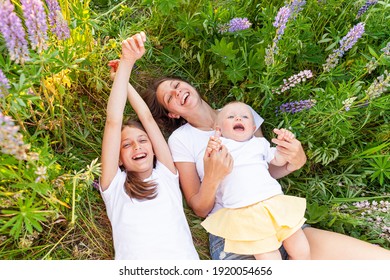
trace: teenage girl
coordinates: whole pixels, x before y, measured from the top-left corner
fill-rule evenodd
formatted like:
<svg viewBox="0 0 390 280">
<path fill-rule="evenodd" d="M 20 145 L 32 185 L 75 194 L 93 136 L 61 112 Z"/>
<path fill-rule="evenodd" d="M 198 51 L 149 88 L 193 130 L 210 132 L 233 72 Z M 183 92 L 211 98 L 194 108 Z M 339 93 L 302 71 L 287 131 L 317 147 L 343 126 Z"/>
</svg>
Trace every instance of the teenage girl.
<svg viewBox="0 0 390 280">
<path fill-rule="evenodd" d="M 115 255 L 115 259 L 200 259 L 194 247 L 189 227 L 184 213 L 177 172 L 168 146 L 148 107 L 128 81 L 135 62 L 142 57 L 145 52 L 144 43 L 146 39 L 145 33 L 141 32 L 122 42 L 122 54 L 118 65 L 111 64 L 111 73 L 116 72 L 107 107 L 107 115 L 104 132 L 102 148 L 102 174 L 100 180 L 100 189 L 112 227 Z M 122 125 L 126 99 L 128 98 L 141 123 L 133 121 L 126 122 Z"/>
</svg>

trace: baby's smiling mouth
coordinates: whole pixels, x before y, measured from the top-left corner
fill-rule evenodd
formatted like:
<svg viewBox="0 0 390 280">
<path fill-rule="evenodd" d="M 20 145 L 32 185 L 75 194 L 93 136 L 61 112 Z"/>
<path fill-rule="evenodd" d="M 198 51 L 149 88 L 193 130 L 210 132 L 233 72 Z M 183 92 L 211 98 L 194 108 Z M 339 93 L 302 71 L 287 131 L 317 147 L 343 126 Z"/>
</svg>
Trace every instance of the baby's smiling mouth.
<svg viewBox="0 0 390 280">
<path fill-rule="evenodd" d="M 234 124 L 233 130 L 244 131 L 245 129 L 245 127 L 241 124 L 236 124 L 235 126 Z"/>
</svg>

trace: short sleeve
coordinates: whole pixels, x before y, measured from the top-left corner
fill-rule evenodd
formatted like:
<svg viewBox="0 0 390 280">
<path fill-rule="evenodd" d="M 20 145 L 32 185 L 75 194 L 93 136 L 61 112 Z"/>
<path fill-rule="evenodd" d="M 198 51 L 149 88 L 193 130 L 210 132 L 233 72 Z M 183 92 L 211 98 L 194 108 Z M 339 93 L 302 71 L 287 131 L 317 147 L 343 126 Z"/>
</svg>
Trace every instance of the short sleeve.
<svg viewBox="0 0 390 280">
<path fill-rule="evenodd" d="M 168 140 L 168 143 L 173 159 L 174 162 L 195 162 L 192 151 L 191 150 L 189 145 L 190 141 L 186 141 L 186 137 L 190 137 L 187 132 L 183 130 L 183 127 L 180 127 L 180 128 L 172 133 Z"/>
</svg>

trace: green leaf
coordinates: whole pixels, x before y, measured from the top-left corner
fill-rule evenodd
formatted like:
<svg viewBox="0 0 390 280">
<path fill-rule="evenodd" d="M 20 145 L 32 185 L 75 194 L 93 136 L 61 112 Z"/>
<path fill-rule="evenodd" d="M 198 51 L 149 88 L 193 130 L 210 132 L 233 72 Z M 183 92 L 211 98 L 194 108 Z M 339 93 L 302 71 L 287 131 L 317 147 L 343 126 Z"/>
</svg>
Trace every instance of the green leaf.
<svg viewBox="0 0 390 280">
<path fill-rule="evenodd" d="M 377 59 L 380 57 L 378 55 L 372 47 L 368 46 L 369 51 L 371 55 Z"/>
<path fill-rule="evenodd" d="M 234 60 L 229 63 L 229 66 L 224 72 L 227 76 L 230 81 L 232 81 L 233 84 L 235 84 L 240 81 L 242 81 L 245 77 L 246 72 L 245 65 L 244 63 L 239 61 Z"/>
<path fill-rule="evenodd" d="M 317 202 L 315 202 L 311 204 L 309 203 L 307 204 L 307 208 L 306 212 L 307 222 L 312 224 L 317 223 L 324 219 L 328 216 L 328 207 L 324 205 L 320 206 L 319 206 Z"/>
<path fill-rule="evenodd" d="M 222 58 L 222 62 L 226 64 L 230 61 L 235 59 L 235 56 L 239 50 L 237 49 L 233 49 L 234 43 L 232 42 L 227 42 L 225 37 L 223 37 L 220 42 L 218 39 L 215 39 L 215 44 L 212 45 L 210 49 L 213 53 Z"/>
</svg>

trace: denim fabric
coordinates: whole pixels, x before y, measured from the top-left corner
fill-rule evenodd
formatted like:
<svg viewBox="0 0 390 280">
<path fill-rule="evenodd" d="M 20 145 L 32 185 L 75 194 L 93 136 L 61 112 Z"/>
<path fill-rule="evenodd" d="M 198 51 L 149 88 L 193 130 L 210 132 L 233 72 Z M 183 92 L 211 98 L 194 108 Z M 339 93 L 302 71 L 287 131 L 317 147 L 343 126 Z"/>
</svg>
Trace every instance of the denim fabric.
<svg viewBox="0 0 390 280">
<path fill-rule="evenodd" d="M 255 258 L 251 255 L 241 255 L 233 253 L 228 253 L 223 251 L 224 247 L 224 239 L 221 237 L 216 236 L 211 234 L 209 234 L 209 245 L 211 258 L 214 260 L 254 260 Z M 281 254 L 283 260 L 287 260 L 288 256 L 286 251 L 282 245 L 279 250 Z M 302 227 L 302 229 L 309 226 L 310 225 L 304 224 Z"/>
</svg>

